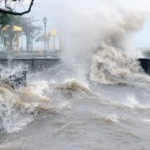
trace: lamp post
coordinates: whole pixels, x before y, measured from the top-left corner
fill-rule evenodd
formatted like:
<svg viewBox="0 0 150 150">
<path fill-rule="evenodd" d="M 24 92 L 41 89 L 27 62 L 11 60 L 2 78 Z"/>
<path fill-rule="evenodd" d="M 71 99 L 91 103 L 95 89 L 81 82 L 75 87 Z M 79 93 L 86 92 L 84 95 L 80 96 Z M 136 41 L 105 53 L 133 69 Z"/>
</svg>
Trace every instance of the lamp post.
<svg viewBox="0 0 150 150">
<path fill-rule="evenodd" d="M 44 16 L 43 20 L 45 31 L 44 38 L 45 36 L 44 41 L 44 58 L 46 58 L 46 30 L 47 18 L 45 17 Z"/>
</svg>

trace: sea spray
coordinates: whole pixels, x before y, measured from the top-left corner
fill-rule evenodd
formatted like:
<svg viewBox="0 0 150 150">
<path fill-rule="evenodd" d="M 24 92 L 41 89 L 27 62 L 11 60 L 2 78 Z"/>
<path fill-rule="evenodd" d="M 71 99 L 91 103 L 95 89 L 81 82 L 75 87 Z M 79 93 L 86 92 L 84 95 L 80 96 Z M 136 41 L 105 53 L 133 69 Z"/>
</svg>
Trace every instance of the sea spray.
<svg viewBox="0 0 150 150">
<path fill-rule="evenodd" d="M 84 9 L 72 5 L 72 2 L 69 6 L 73 9 L 69 9 L 63 6 L 58 13 L 58 18 L 57 21 L 60 25 L 60 21 L 65 23 L 60 27 L 68 36 L 66 49 L 62 54 L 62 61 L 67 65 L 74 70 L 76 74 L 80 76 L 84 81 L 90 73 L 90 78 L 91 80 L 106 84 L 109 83 L 118 83 L 118 81 L 108 78 L 104 72 L 106 69 L 112 74 L 118 77 L 134 80 L 138 80 L 146 82 L 149 82 L 149 79 L 147 75 L 145 75 L 137 60 L 138 57 L 142 57 L 139 51 L 137 56 L 137 50 L 132 46 L 131 42 L 131 38 L 132 34 L 137 32 L 141 30 L 145 21 L 149 15 L 148 11 L 143 9 L 137 8 L 129 8 L 122 5 L 115 5 L 115 0 L 113 5 L 109 5 L 110 1 L 108 3 L 95 1 L 93 2 L 88 1 L 90 6 Z M 83 4 L 88 5 L 85 1 L 82 1 Z M 65 11 L 60 14 L 59 13 L 63 10 Z M 64 17 L 60 17 L 62 15 L 63 13 Z M 70 13 L 66 12 L 70 11 Z"/>
<path fill-rule="evenodd" d="M 106 70 L 112 74 L 120 78 L 127 79 L 131 79 L 137 81 L 150 82 L 150 78 L 144 72 L 140 66 L 138 61 L 133 57 L 131 56 L 125 51 L 118 49 L 115 47 L 114 46 L 103 43 L 97 52 L 93 60 L 93 63 L 91 68 L 91 72 L 90 74 L 91 80 L 106 84 L 109 83 L 117 83 L 117 81 L 114 81 L 108 78 L 104 71 Z"/>
<path fill-rule="evenodd" d="M 135 14 L 136 12 L 132 12 L 122 15 L 121 17 L 121 14 L 119 19 L 116 15 L 116 17 L 112 18 L 113 23 L 112 23 L 114 26 L 107 29 L 105 35 L 102 37 L 98 47 L 97 47 L 95 56 L 94 56 L 90 74 L 91 80 L 106 84 L 111 83 L 117 83 L 119 82 L 113 80 L 113 79 L 107 77 L 107 76 L 104 72 L 106 69 L 111 74 L 121 78 L 130 79 L 137 81 L 150 82 L 150 78 L 146 75 L 144 73 L 137 60 L 135 59 L 137 59 L 128 46 L 125 47 L 126 39 L 128 36 L 130 34 L 141 29 L 142 25 L 144 21 L 144 16 L 145 15 L 138 11 L 136 15 Z M 139 13 L 139 17 L 137 14 Z"/>
<path fill-rule="evenodd" d="M 29 84 L 28 83 L 27 87 L 23 87 L 19 89 L 15 90 L 13 89 L 8 85 L 4 83 L 0 83 L 0 129 L 5 131 L 6 132 L 11 133 L 20 131 L 21 129 L 36 118 L 37 114 L 41 112 L 41 110 L 54 113 L 58 113 L 62 111 L 64 109 L 70 109 L 71 107 L 69 103 L 67 101 L 59 104 L 55 106 L 51 104 L 51 102 L 50 98 L 46 96 L 43 92 L 48 92 L 49 88 L 46 82 L 41 82 Z"/>
</svg>

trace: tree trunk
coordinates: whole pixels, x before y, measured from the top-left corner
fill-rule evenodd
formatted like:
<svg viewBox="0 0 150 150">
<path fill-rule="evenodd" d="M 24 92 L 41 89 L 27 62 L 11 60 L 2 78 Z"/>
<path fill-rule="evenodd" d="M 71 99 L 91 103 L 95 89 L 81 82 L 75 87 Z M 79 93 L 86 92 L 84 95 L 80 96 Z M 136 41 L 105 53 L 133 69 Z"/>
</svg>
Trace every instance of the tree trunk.
<svg viewBox="0 0 150 150">
<path fill-rule="evenodd" d="M 26 51 L 29 51 L 30 39 L 29 37 L 26 37 Z"/>
</svg>

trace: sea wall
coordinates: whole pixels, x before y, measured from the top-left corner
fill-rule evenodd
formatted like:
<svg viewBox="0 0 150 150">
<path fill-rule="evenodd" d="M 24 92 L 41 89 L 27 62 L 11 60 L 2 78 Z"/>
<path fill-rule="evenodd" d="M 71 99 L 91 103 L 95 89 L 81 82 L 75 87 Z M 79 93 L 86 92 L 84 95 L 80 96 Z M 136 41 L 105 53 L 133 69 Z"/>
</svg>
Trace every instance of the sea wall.
<svg viewBox="0 0 150 150">
<path fill-rule="evenodd" d="M 49 68 L 53 66 L 61 60 L 57 58 L 44 59 L 42 58 L 38 59 L 0 59 L 0 65 L 5 66 L 11 68 L 13 68 L 19 65 L 20 65 L 26 69 L 26 70 L 34 72 L 39 71 L 41 71 Z"/>
<path fill-rule="evenodd" d="M 141 66 L 145 72 L 146 73 L 150 75 L 150 59 L 146 58 L 139 58 L 138 61 L 139 61 Z"/>
</svg>

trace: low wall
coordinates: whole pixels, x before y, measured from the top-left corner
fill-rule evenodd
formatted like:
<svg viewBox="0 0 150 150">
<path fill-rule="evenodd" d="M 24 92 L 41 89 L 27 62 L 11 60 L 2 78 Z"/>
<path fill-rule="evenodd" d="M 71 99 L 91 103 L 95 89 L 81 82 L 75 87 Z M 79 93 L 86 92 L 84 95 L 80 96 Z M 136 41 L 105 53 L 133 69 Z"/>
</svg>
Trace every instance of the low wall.
<svg viewBox="0 0 150 150">
<path fill-rule="evenodd" d="M 35 72 L 37 71 L 41 71 L 49 68 L 53 66 L 61 60 L 57 58 L 44 59 L 42 58 L 39 59 L 10 59 L 12 60 L 8 59 L 0 59 L 0 65 L 8 67 L 13 68 L 16 66 L 21 65 L 23 68 L 24 66 L 26 70 Z"/>
</svg>

